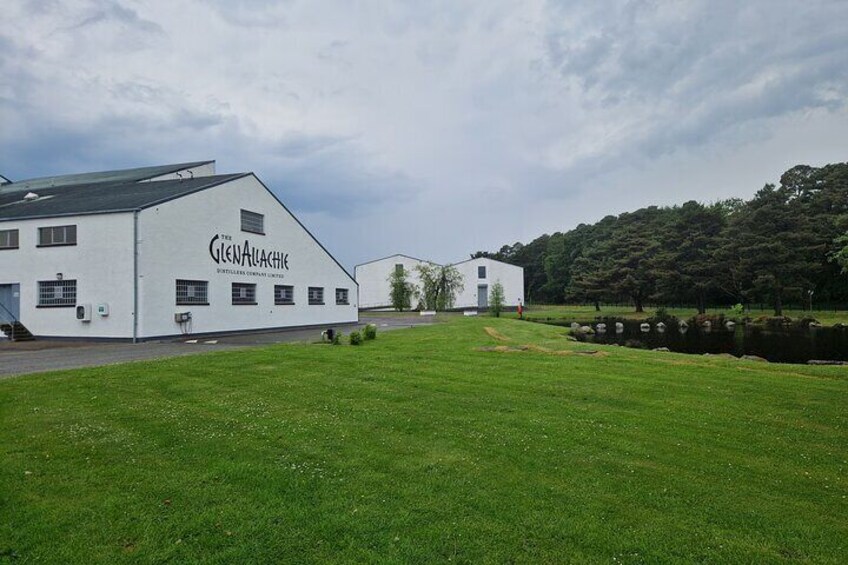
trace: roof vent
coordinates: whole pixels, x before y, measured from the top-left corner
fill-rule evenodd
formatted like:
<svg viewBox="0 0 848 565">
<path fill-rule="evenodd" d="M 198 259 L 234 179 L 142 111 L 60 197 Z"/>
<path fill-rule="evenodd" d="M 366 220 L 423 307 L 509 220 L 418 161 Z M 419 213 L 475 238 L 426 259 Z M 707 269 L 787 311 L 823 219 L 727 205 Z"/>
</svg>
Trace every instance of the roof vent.
<svg viewBox="0 0 848 565">
<path fill-rule="evenodd" d="M 28 192 L 24 197 L 25 202 L 26 201 L 31 201 L 39 199 L 39 195 L 33 192 Z"/>
</svg>

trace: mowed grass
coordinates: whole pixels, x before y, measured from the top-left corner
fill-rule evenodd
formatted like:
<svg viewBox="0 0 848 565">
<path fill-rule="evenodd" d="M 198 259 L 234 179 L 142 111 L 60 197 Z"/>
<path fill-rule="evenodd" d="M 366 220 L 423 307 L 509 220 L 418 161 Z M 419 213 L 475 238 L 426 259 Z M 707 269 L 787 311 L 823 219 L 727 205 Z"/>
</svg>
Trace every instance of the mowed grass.
<svg viewBox="0 0 848 565">
<path fill-rule="evenodd" d="M 646 307 L 644 312 L 636 313 L 633 306 L 609 306 L 601 304 L 601 311 L 597 312 L 593 305 L 538 305 L 528 307 L 524 314 L 525 319 L 535 320 L 548 318 L 579 322 L 591 321 L 597 317 L 619 317 L 636 320 L 649 318 L 655 314 L 655 309 Z M 784 315 L 797 320 L 804 318 L 813 317 L 824 325 L 833 325 L 837 323 L 848 324 L 848 311 L 840 310 L 818 310 L 808 311 L 793 309 L 784 309 Z M 674 308 L 668 307 L 666 312 L 686 321 L 697 314 L 697 308 Z M 773 316 L 773 310 L 753 308 L 746 314 L 752 318 L 767 317 Z M 733 317 L 728 308 L 708 308 L 707 314 L 723 314 L 729 317 Z M 506 317 L 517 318 L 517 313 L 506 313 Z"/>
<path fill-rule="evenodd" d="M 0 380 L 0 560 L 27 562 L 414 562 L 761 562 L 798 561 L 844 563 L 848 552 L 848 367 L 787 366 L 587 345 L 566 341 L 564 329 L 506 319 L 453 317 L 443 324 L 385 333 L 362 346 L 287 345 Z"/>
</svg>

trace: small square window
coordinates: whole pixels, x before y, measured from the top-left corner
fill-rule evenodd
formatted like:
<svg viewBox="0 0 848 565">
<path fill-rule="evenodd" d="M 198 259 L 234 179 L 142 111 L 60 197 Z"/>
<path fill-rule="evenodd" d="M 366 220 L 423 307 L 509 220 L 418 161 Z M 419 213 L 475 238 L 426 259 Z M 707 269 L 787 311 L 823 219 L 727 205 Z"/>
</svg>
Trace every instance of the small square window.
<svg viewBox="0 0 848 565">
<path fill-rule="evenodd" d="M 478 278 L 481 279 L 485 279 L 487 275 L 486 270 L 486 266 L 478 266 Z"/>
<path fill-rule="evenodd" d="M 77 225 L 42 227 L 38 228 L 39 237 L 38 242 L 38 247 L 73 245 L 77 244 Z"/>
<path fill-rule="evenodd" d="M 264 235 L 264 215 L 246 210 L 241 210 L 241 230 L 248 232 Z"/>
<path fill-rule="evenodd" d="M 395 264 L 395 273 L 398 275 L 403 275 L 404 273 L 404 268 L 403 264 Z"/>
<path fill-rule="evenodd" d="M 275 285 L 274 290 L 274 301 L 275 305 L 294 305 L 294 287 L 289 285 Z"/>
<path fill-rule="evenodd" d="M 308 287 L 308 305 L 324 305 L 324 287 Z"/>
<path fill-rule="evenodd" d="M 208 281 L 184 280 L 177 279 L 176 282 L 176 305 L 208 305 Z"/>
<path fill-rule="evenodd" d="M 38 281 L 38 307 L 67 307 L 76 305 L 77 285 L 77 280 L 54 280 L 50 281 Z"/>
<path fill-rule="evenodd" d="M 0 230 L 0 249 L 17 249 L 19 246 L 19 229 L 11 229 L 9 230 Z"/>
<path fill-rule="evenodd" d="M 349 305 L 349 290 L 346 288 L 337 288 L 335 292 L 336 300 L 336 305 Z"/>
<path fill-rule="evenodd" d="M 232 305 L 257 305 L 256 296 L 256 284 L 246 283 L 232 283 Z"/>
</svg>

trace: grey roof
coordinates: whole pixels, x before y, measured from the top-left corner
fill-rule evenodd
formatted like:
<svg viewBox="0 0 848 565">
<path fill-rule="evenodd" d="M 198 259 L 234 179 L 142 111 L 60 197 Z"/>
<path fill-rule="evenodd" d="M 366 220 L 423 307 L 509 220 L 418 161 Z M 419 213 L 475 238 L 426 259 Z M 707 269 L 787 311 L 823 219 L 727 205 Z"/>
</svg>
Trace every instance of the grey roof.
<svg viewBox="0 0 848 565">
<path fill-rule="evenodd" d="M 377 262 L 396 257 L 403 257 L 424 263 L 428 263 L 438 265 L 438 264 L 432 261 L 418 258 L 408 255 L 400 253 L 395 253 L 395 254 L 387 256 L 377 259 L 371 260 L 355 265 L 355 268 Z"/>
<path fill-rule="evenodd" d="M 177 198 L 248 175 L 252 173 L 207 176 L 181 180 L 171 180 L 148 182 L 96 182 L 88 184 L 76 184 L 37 189 L 38 199 L 27 201 L 21 191 L 8 191 L 9 184 L 0 188 L 0 221 L 34 218 L 39 218 L 132 211 L 148 207 Z"/>
<path fill-rule="evenodd" d="M 8 191 L 27 191 L 64 186 L 71 186 L 107 182 L 111 183 L 122 182 L 138 182 L 215 162 L 213 160 L 191 162 L 118 170 L 53 176 L 22 180 L 3 185 L 0 190 L 4 193 Z"/>
</svg>

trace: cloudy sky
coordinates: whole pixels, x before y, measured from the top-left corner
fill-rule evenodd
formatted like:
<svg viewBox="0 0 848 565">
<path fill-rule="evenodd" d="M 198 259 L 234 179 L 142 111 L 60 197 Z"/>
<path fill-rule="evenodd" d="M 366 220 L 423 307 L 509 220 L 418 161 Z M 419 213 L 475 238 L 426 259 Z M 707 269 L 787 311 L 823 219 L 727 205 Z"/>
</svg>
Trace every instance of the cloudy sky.
<svg viewBox="0 0 848 565">
<path fill-rule="evenodd" d="M 492 249 L 642 206 L 750 195 L 797 163 L 819 165 L 848 159 L 848 0 L 537 1 L 459 0 L 425 2 L 192 0 L 4 0 L 0 42 L 0 173 L 12 179 L 215 158 L 220 172 L 255 171 L 346 266 L 399 251 L 440 261 L 460 260 L 476 249 Z"/>
</svg>

